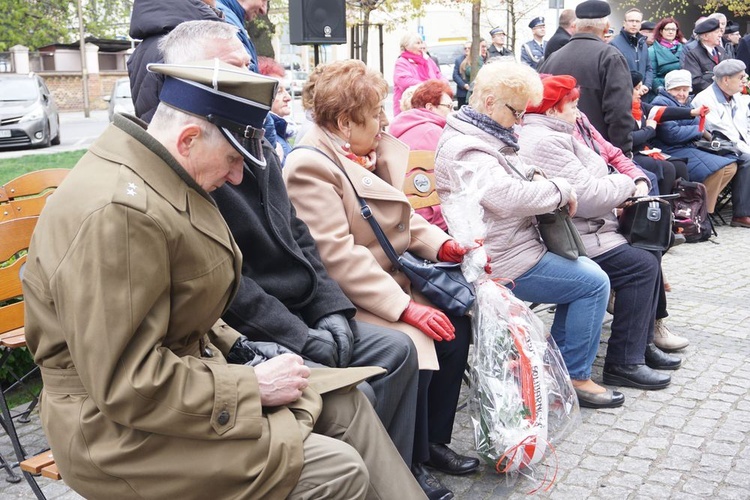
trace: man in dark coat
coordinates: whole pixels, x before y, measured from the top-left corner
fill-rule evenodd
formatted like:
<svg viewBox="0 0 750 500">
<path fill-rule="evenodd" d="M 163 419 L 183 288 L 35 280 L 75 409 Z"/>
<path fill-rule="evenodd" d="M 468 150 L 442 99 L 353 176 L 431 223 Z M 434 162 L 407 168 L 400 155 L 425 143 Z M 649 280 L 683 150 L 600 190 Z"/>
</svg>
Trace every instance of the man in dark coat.
<svg viewBox="0 0 750 500">
<path fill-rule="evenodd" d="M 314 363 L 331 367 L 378 366 L 386 369 L 387 373 L 370 381 L 364 389 L 374 394 L 374 408 L 407 465 L 411 460 L 416 410 L 417 372 L 416 350 L 410 339 L 400 332 L 354 321 L 355 308 L 337 284 L 327 273 L 306 224 L 297 218 L 283 182 L 279 161 L 270 144 L 264 140 L 262 150 L 265 167 L 246 161 L 242 182 L 227 189 L 220 187 L 211 193 L 243 256 L 240 290 L 222 319 L 244 336 L 235 340 L 233 349 L 241 359 L 242 346 L 249 342 L 274 342 Z M 213 26 L 204 22 L 191 22 L 177 26 L 161 45 L 167 63 L 182 63 L 185 57 L 203 60 L 210 52 L 220 58 L 238 52 L 245 53 L 234 27 L 228 24 Z M 221 54 L 213 49 L 222 42 L 230 42 Z"/>
<path fill-rule="evenodd" d="M 736 58 L 743 61 L 746 65 L 746 67 L 750 67 L 750 34 L 743 37 L 740 41 L 737 47 L 735 55 Z"/>
<path fill-rule="evenodd" d="M 572 36 L 569 43 L 557 51 L 541 65 L 538 72 L 559 75 L 571 75 L 577 79 L 581 92 L 579 107 L 598 131 L 610 142 L 629 154 L 632 148 L 632 117 L 631 113 L 632 93 L 632 83 L 629 69 L 624 57 L 618 50 L 603 41 L 603 37 L 609 27 L 608 17 L 611 12 L 609 5 L 601 0 L 586 0 L 576 8 L 577 23 L 577 33 Z"/>
<path fill-rule="evenodd" d="M 698 44 L 691 50 L 684 54 L 682 64 L 684 69 L 689 71 L 693 78 L 692 82 L 693 94 L 697 94 L 713 84 L 713 70 L 715 66 L 726 58 L 726 53 L 721 45 L 722 30 L 718 20 L 714 18 L 709 18 L 696 26 L 694 31 L 698 39 Z"/>
<path fill-rule="evenodd" d="M 628 10 L 625 14 L 623 23 L 624 25 L 619 34 L 613 38 L 610 44 L 621 52 L 627 61 L 630 71 L 634 71 L 643 75 L 643 92 L 646 93 L 650 90 L 653 84 L 653 73 L 648 52 L 647 37 L 640 33 L 643 15 L 639 9 L 634 8 Z"/>
<path fill-rule="evenodd" d="M 150 121 L 159 103 L 158 97 L 165 77 L 157 73 L 147 71 L 146 66 L 151 63 L 162 63 L 163 59 L 158 47 L 159 40 L 182 22 L 196 20 L 223 21 L 223 17 L 219 11 L 213 9 L 201 0 L 162 0 L 158 1 L 134 0 L 129 34 L 131 38 L 142 40 L 127 62 L 133 100 L 136 116 L 147 122 Z"/>
<path fill-rule="evenodd" d="M 566 9 L 561 12 L 557 30 L 546 44 L 544 56 L 547 58 L 553 53 L 561 48 L 569 42 L 572 35 L 576 33 L 576 20 L 575 11 L 572 9 Z"/>
</svg>

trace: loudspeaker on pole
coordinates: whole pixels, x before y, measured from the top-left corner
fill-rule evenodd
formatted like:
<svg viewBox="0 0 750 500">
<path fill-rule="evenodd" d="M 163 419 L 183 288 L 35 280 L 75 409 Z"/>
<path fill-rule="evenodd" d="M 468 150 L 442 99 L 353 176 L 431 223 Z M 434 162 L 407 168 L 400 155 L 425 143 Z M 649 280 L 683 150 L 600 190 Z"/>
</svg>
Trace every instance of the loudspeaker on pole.
<svg viewBox="0 0 750 500">
<path fill-rule="evenodd" d="M 289 0 L 289 26 L 290 44 L 295 45 L 326 44 L 346 44 L 346 8 L 344 0 Z"/>
</svg>

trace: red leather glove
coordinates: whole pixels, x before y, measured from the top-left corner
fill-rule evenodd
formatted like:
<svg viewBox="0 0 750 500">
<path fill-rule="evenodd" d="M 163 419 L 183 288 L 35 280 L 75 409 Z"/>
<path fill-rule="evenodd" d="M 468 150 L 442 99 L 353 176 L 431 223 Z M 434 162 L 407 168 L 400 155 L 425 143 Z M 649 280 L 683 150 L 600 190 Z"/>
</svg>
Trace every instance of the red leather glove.
<svg viewBox="0 0 750 500">
<path fill-rule="evenodd" d="M 710 111 L 710 110 L 707 106 L 703 105 L 699 108 L 699 131 L 702 132 L 705 130 L 705 126 L 706 116 Z"/>
<path fill-rule="evenodd" d="M 410 301 L 400 318 L 404 322 L 415 327 L 436 341 L 452 341 L 455 337 L 455 328 L 445 314 L 441 311 L 435 308 Z"/>
<path fill-rule="evenodd" d="M 446 262 L 461 263 L 465 254 L 469 251 L 469 249 L 461 245 L 455 240 L 451 239 L 446 241 L 440 248 L 437 255 L 439 261 Z"/>
</svg>

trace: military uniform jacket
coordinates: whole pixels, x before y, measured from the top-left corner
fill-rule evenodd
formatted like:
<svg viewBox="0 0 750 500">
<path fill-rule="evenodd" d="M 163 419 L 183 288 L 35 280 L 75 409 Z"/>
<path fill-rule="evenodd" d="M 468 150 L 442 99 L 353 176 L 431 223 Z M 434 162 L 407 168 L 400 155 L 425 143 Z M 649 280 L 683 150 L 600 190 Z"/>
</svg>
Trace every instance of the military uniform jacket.
<svg viewBox="0 0 750 500">
<path fill-rule="evenodd" d="M 581 91 L 579 107 L 588 118 L 593 126 L 610 142 L 621 149 L 626 154 L 630 153 L 632 148 L 632 117 L 631 113 L 632 95 L 632 81 L 627 63 L 623 55 L 618 50 L 592 34 L 586 33 L 578 33 L 572 36 L 569 43 L 552 54 L 539 68 L 539 72 L 557 75 L 570 75 L 576 78 Z"/>
<path fill-rule="evenodd" d="M 234 332 L 217 320 L 227 307 L 239 284 L 241 255 L 215 204 L 161 145 L 135 123 L 119 115 L 50 198 L 34 232 L 24 278 L 27 342 L 37 364 L 41 366 L 44 385 L 41 407 L 42 424 L 65 482 L 86 498 L 285 498 L 295 485 L 303 464 L 302 441 L 310 432 L 321 409 L 321 397 L 310 389 L 292 406 L 263 411 L 254 369 L 239 365 L 228 365 L 207 334 L 221 337 Z"/>
<path fill-rule="evenodd" d="M 538 70 L 540 64 L 544 61 L 545 55 L 546 42 L 539 43 L 532 39 L 524 44 L 521 49 L 521 61 L 536 70 Z"/>
</svg>

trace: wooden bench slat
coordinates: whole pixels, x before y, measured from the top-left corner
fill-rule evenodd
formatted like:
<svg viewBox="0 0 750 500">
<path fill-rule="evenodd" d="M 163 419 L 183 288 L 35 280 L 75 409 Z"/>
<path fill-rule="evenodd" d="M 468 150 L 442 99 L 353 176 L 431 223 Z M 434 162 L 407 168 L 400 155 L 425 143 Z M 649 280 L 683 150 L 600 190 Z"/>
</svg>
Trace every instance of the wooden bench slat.
<svg viewBox="0 0 750 500">
<path fill-rule="evenodd" d="M 61 480 L 61 475 L 59 471 L 56 462 L 48 466 L 43 468 L 41 472 L 41 475 L 50 479 L 57 480 Z"/>
<path fill-rule="evenodd" d="M 22 470 L 33 474 L 37 474 L 41 473 L 42 469 L 53 464 L 54 464 L 54 459 L 51 451 L 48 450 L 21 462 L 20 466 Z"/>
</svg>

